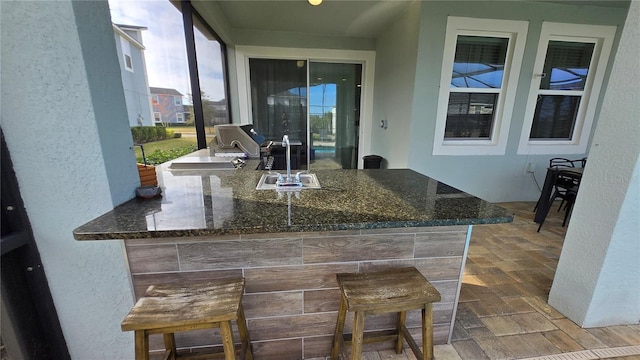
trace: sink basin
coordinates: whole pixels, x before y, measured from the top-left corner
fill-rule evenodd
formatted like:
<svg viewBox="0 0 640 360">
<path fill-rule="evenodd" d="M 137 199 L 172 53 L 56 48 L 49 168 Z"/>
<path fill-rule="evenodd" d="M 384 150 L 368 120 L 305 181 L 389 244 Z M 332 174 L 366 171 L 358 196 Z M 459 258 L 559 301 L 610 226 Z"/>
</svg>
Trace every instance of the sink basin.
<svg viewBox="0 0 640 360">
<path fill-rule="evenodd" d="M 256 190 L 288 190 L 295 191 L 303 189 L 317 189 L 321 188 L 320 184 L 315 174 L 299 174 L 301 184 L 277 184 L 279 174 L 275 173 L 271 173 L 262 175 L 256 187 Z M 284 176 L 286 177 L 286 173 Z"/>
</svg>

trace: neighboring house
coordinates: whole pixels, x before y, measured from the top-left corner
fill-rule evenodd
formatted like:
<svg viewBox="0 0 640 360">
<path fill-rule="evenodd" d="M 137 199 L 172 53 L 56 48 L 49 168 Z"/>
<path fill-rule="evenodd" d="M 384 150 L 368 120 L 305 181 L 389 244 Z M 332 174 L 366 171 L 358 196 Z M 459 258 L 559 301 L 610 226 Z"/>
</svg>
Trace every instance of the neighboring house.
<svg viewBox="0 0 640 360">
<path fill-rule="evenodd" d="M 184 124 L 186 121 L 185 105 L 183 103 L 183 94 L 174 89 L 151 87 L 149 88 L 151 95 L 153 110 L 153 115 L 154 123 L 166 125 L 173 124 Z"/>
<path fill-rule="evenodd" d="M 128 118 L 130 126 L 149 126 L 153 125 L 153 120 L 148 82 L 144 52 L 145 48 L 142 41 L 142 31 L 148 29 L 144 27 L 116 24 L 112 24 L 115 36 L 116 48 L 120 65 L 122 81 L 127 108 Z"/>
<path fill-rule="evenodd" d="M 361 155 L 379 154 L 388 168 L 409 168 L 491 201 L 534 201 L 550 157 L 589 157 L 562 250 L 550 296 L 551 305 L 583 327 L 637 322 L 640 318 L 638 288 L 638 248 L 640 193 L 639 66 L 640 1 L 412 1 L 392 18 L 376 19 L 400 0 L 374 2 L 327 1 L 313 9 L 303 2 L 193 1 L 193 6 L 228 45 L 230 85 L 229 106 L 235 122 L 248 121 L 246 56 L 359 61 L 368 53 L 363 88 L 363 118 L 360 124 Z M 120 47 L 115 45 L 107 1 L 8 1 L 1 6 L 2 68 L 1 125 L 42 262 L 32 267 L 33 272 L 45 272 L 69 352 L 74 359 L 132 358 L 133 336 L 120 330 L 120 322 L 134 303 L 122 240 L 83 243 L 73 239 L 72 230 L 132 198 L 139 182 L 128 122 L 121 121 L 127 114 L 116 57 L 121 60 Z M 599 43 L 593 53 L 599 62 L 589 91 L 571 90 L 567 93 L 544 81 L 555 77 L 541 67 L 548 42 Z M 498 48 L 508 61 L 498 66 L 510 81 L 505 88 L 460 87 L 458 81 L 472 83 L 469 68 L 454 77 L 454 44 L 473 43 L 472 37 L 484 34 L 510 39 L 513 48 L 492 40 L 481 46 Z M 570 120 L 578 102 L 589 105 L 578 113 L 580 135 L 574 142 L 556 141 L 554 146 L 567 145 L 566 150 L 544 146 L 544 137 L 562 135 L 566 127 L 553 128 L 544 118 L 551 108 Z M 468 129 L 474 114 L 479 127 L 458 132 L 446 121 L 448 117 Z M 500 111 L 500 121 L 488 127 L 485 114 Z M 153 204 L 149 205 L 148 228 L 162 228 L 153 216 Z M 485 19 L 481 21 L 449 21 L 449 17 Z M 582 77 L 582 68 L 574 68 L 569 76 Z M 343 51 L 354 54 L 351 59 L 334 55 Z M 340 11 L 330 11 L 332 6 L 349 3 Z M 550 102 L 554 97 L 580 101 Z M 608 56 L 599 57 L 608 45 L 612 46 Z M 157 244 L 160 255 L 169 244 Z M 381 119 L 388 120 L 388 127 L 378 127 Z M 579 46 L 580 52 L 590 52 L 589 47 Z M 535 167 L 535 179 L 526 170 Z M 537 238 L 544 247 L 544 232 Z M 535 111 L 538 98 L 543 109 Z M 477 69 L 489 75 L 491 69 Z M 166 266 L 178 266 L 169 259 Z M 489 133 L 492 139 L 479 139 Z"/>
<path fill-rule="evenodd" d="M 223 99 L 218 101 L 203 99 L 203 113 L 205 120 L 205 125 L 227 124 L 229 122 L 228 118 L 228 114 L 227 101 Z"/>
</svg>

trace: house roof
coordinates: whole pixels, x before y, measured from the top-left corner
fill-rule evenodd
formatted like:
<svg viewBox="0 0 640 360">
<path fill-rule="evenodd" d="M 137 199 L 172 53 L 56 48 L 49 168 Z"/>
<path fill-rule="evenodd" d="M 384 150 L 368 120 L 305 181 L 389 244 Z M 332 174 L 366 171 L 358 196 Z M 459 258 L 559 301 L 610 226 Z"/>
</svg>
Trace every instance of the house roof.
<svg viewBox="0 0 640 360">
<path fill-rule="evenodd" d="M 123 25 L 112 23 L 112 26 L 115 32 L 124 38 L 132 44 L 141 50 L 145 50 L 145 48 L 141 41 L 137 39 L 132 36 L 126 31 L 136 31 L 147 30 L 147 28 L 139 26 Z"/>
<path fill-rule="evenodd" d="M 153 94 L 173 95 L 179 96 L 183 96 L 183 94 L 174 89 L 170 88 L 169 88 L 150 87 L 150 93 Z"/>
</svg>

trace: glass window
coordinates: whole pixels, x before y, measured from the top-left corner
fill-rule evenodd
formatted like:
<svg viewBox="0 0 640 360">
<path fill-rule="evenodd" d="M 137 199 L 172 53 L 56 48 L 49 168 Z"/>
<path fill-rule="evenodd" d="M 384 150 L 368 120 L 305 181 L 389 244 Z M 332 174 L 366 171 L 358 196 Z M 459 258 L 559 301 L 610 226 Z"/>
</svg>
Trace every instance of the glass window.
<svg viewBox="0 0 640 360">
<path fill-rule="evenodd" d="M 532 83 L 518 153 L 537 154 L 577 154 L 585 152 L 595 112 L 595 104 L 599 96 L 600 88 L 616 27 L 550 23 L 543 23 L 534 70 L 535 74 Z"/>
<path fill-rule="evenodd" d="M 559 41 L 550 41 L 548 47 L 545 59 L 544 70 L 545 76 L 541 78 L 540 89 L 547 90 L 584 90 L 595 45 L 594 43 Z"/>
<path fill-rule="evenodd" d="M 583 95 L 591 59 L 594 47 L 594 43 L 586 43 L 559 41 L 550 41 L 545 60 L 543 76 L 541 76 L 539 98 L 537 102 L 531 129 L 530 139 L 557 139 L 570 140 L 573 135 L 579 108 L 580 101 Z M 573 91 L 563 96 L 559 91 Z M 575 90 L 581 92 L 576 94 Z"/>
<path fill-rule="evenodd" d="M 212 126 L 216 123 L 230 122 L 227 103 L 226 63 L 224 59 L 225 45 L 193 10 L 190 2 L 109 0 L 109 6 L 115 30 L 125 37 L 130 35 L 133 45 L 138 44 L 143 46 L 132 46 L 125 40 L 120 40 L 124 56 L 123 67 L 127 69 L 134 63 L 144 65 L 140 71 L 136 67 L 137 77 L 122 78 L 131 125 L 151 126 L 161 124 L 169 128 L 167 134 L 180 133 L 187 136 L 172 138 L 145 145 L 151 154 L 155 148 L 171 148 L 180 153 L 206 147 L 209 142 L 206 137 L 213 134 Z M 137 158 L 141 161 L 141 154 L 137 151 Z M 197 63 L 197 68 L 188 65 Z M 146 109 L 138 110 L 143 104 Z M 206 122 L 208 127 L 200 126 Z"/>
<path fill-rule="evenodd" d="M 449 99 L 445 129 L 445 139 L 460 139 L 464 138 L 477 139 L 491 139 L 495 113 L 494 111 L 502 86 L 507 47 L 509 42 L 509 38 L 502 38 L 471 36 L 458 36 L 451 78 L 451 89 Z"/>
<path fill-rule="evenodd" d="M 211 141 L 214 134 L 213 127 L 217 124 L 225 124 L 231 122 L 231 117 L 228 110 L 227 83 L 226 69 L 225 48 L 224 44 L 202 19 L 195 12 L 193 15 L 193 25 L 198 74 L 198 78 L 203 115 L 203 119 L 208 144 Z"/>
<path fill-rule="evenodd" d="M 527 22 L 448 17 L 438 109 L 433 155 L 481 155 L 504 154 L 515 93 L 527 30 Z"/>
<path fill-rule="evenodd" d="M 483 37 L 477 36 L 458 36 L 452 73 L 451 84 L 451 88 L 483 88 L 498 89 L 502 87 L 502 81 L 507 50 L 509 39 L 505 38 Z"/>
</svg>

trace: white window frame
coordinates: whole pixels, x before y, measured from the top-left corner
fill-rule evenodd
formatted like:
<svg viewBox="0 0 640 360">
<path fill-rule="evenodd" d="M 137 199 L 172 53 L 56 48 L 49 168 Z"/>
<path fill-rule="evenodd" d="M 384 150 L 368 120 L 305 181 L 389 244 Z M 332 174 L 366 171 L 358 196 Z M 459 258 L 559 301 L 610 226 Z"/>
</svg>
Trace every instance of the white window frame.
<svg viewBox="0 0 640 360">
<path fill-rule="evenodd" d="M 177 106 L 181 106 L 182 104 L 182 97 L 178 96 L 174 96 L 174 104 Z"/>
<path fill-rule="evenodd" d="M 152 105 L 158 105 L 160 104 L 159 99 L 159 95 L 157 94 L 153 94 L 152 97 Z"/>
<path fill-rule="evenodd" d="M 616 30 L 616 26 L 610 26 L 575 24 L 543 22 L 528 99 L 523 126 L 517 154 L 585 154 L 590 136 L 597 105 Z M 586 42 L 595 44 L 586 82 L 582 93 L 574 91 L 566 95 L 582 95 L 574 128 L 572 139 L 544 140 L 530 140 L 530 134 L 538 96 L 549 41 L 561 41 Z"/>
<path fill-rule="evenodd" d="M 154 112 L 154 123 L 162 123 L 162 113 L 160 112 Z"/>
<path fill-rule="evenodd" d="M 433 148 L 433 155 L 505 155 L 506 147 L 517 87 L 525 46 L 528 29 L 528 21 L 519 21 L 455 17 L 448 17 L 447 24 L 437 114 Z M 463 35 L 509 38 L 502 83 L 494 113 L 493 125 L 490 139 L 445 139 L 445 131 L 453 66 L 458 35 Z"/>
<path fill-rule="evenodd" d="M 133 61 L 131 53 L 131 47 L 129 41 L 122 36 L 120 36 L 121 46 L 122 51 L 123 55 L 124 68 L 130 72 L 134 72 L 133 67 Z M 130 65 L 131 66 L 128 65 L 127 58 L 129 59 Z"/>
<path fill-rule="evenodd" d="M 176 113 L 176 122 L 179 123 L 183 123 L 185 122 L 185 118 L 183 113 Z"/>
</svg>

